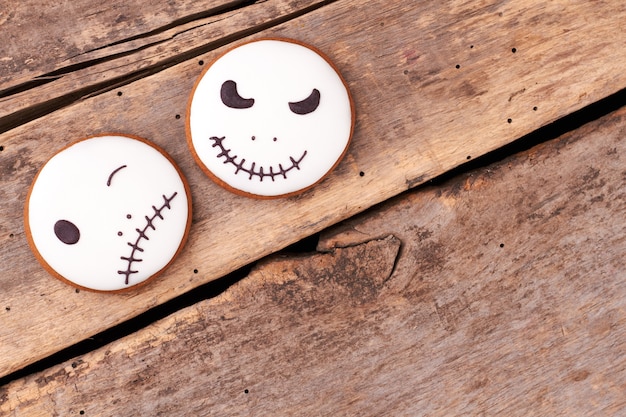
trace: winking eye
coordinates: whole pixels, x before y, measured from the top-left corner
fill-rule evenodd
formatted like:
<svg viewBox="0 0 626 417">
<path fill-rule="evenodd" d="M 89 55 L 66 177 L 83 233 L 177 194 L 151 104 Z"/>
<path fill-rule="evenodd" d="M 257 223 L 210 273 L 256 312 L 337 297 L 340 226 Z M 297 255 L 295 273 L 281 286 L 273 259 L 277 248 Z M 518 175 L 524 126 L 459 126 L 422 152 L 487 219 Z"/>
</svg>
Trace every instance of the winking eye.
<svg viewBox="0 0 626 417">
<path fill-rule="evenodd" d="M 111 184 L 112 178 L 116 173 L 122 169 L 127 167 L 127 165 L 123 165 L 117 168 L 113 171 L 112 171 L 107 180 L 107 186 L 110 186 Z"/>
</svg>

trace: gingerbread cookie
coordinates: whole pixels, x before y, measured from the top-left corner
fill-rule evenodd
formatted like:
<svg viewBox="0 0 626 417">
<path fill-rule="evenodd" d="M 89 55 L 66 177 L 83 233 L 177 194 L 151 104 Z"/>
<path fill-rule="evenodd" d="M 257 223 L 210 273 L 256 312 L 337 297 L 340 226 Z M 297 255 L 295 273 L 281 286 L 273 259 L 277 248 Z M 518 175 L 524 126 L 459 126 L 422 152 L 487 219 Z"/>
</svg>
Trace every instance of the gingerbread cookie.
<svg viewBox="0 0 626 417">
<path fill-rule="evenodd" d="M 229 190 L 248 196 L 266 198 L 287 196 L 304 191 L 322 180 L 339 162 L 347 150 L 354 126 L 354 108 L 348 88 L 332 63 L 320 51 L 292 40 L 282 39 L 262 39 L 246 43 L 228 51 L 213 62 L 203 71 L 192 92 L 187 113 L 187 137 L 190 148 L 197 162 L 209 177 Z"/>
<path fill-rule="evenodd" d="M 30 189 L 25 208 L 25 227 L 30 245 L 37 258 L 52 274 L 77 287 L 98 291 L 119 291 L 138 285 L 155 276 L 170 264 L 183 246 L 191 223 L 191 199 L 188 184 L 173 161 L 165 152 L 141 138 L 121 135 L 104 135 L 84 139 L 69 146 L 55 155 L 41 168 Z"/>
</svg>

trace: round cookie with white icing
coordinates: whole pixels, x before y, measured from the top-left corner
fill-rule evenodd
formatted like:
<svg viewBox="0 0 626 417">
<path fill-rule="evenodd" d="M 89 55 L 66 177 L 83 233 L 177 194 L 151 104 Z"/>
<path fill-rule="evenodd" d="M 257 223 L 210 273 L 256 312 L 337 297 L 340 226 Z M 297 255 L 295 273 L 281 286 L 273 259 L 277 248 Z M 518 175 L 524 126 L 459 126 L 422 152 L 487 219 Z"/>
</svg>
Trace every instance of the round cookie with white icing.
<svg viewBox="0 0 626 417">
<path fill-rule="evenodd" d="M 329 59 L 316 49 L 288 39 L 261 39 L 246 43 L 226 52 L 207 67 L 197 81 L 190 98 L 187 115 L 187 139 L 193 155 L 204 172 L 219 184 L 233 192 L 253 197 L 267 198 L 288 196 L 304 191 L 322 180 L 341 160 L 350 142 L 354 125 L 354 108 L 347 85 Z"/>
<path fill-rule="evenodd" d="M 145 282 L 159 273 L 169 265 L 184 245 L 191 223 L 191 200 L 189 186 L 172 159 L 161 149 L 139 137 L 113 134 L 87 138 L 70 145 L 56 154 L 41 168 L 30 189 L 25 208 L 25 226 L 29 243 L 38 260 L 55 276 L 77 287 L 97 291 L 121 291 Z"/>
</svg>

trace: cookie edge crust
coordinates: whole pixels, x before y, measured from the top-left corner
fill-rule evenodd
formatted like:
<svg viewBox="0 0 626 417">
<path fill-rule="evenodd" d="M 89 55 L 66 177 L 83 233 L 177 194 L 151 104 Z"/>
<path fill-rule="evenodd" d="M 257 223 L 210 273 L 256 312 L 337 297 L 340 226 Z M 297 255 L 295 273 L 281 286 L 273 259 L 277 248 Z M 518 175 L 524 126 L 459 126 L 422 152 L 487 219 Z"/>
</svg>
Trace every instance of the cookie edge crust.
<svg viewBox="0 0 626 417">
<path fill-rule="evenodd" d="M 196 163 L 204 173 L 207 176 L 215 183 L 221 187 L 234 194 L 255 199 L 269 200 L 289 197 L 301 194 L 316 186 L 329 176 L 337 167 L 344 158 L 351 144 L 354 132 L 356 121 L 356 112 L 354 100 L 348 85 L 338 68 L 330 59 L 326 54 L 316 47 L 295 39 L 283 37 L 262 37 L 241 42 L 232 46 L 218 55 L 209 63 L 203 69 L 195 81 L 187 102 L 185 120 L 185 134 L 188 147 Z M 230 185 L 218 177 L 202 162 L 195 149 L 192 139 L 190 122 L 191 114 L 191 106 L 195 93 L 200 82 L 213 65 L 216 62 L 229 52 L 244 45 L 267 40 L 285 42 L 296 44 L 309 49 L 316 53 L 326 61 L 337 74 L 347 92 L 350 108 L 351 119 L 349 136 L 344 149 L 341 154 L 331 168 L 321 177 L 313 183 L 305 187 L 295 191 L 283 194 L 275 195 L 266 195 L 256 194 L 244 191 Z"/>
<path fill-rule="evenodd" d="M 88 136 L 75 141 L 54 152 L 39 169 L 32 181 L 25 199 L 23 217 L 25 235 L 29 246 L 35 257 L 42 267 L 51 275 L 62 282 L 77 289 L 97 293 L 113 294 L 120 293 L 126 293 L 144 286 L 150 283 L 164 272 L 178 257 L 185 246 L 189 235 L 192 221 L 192 204 L 191 189 L 185 176 L 176 162 L 164 149 L 152 142 L 142 137 L 136 135 L 116 132 L 106 132 Z M 63 276 L 50 266 L 40 253 L 35 244 L 33 239 L 29 222 L 29 208 L 30 198 L 36 182 L 43 169 L 52 158 L 74 145 L 87 140 L 96 138 L 107 137 L 107 136 L 128 138 L 137 140 L 155 149 L 167 159 L 173 166 L 181 179 L 187 198 L 187 210 L 188 215 L 184 233 L 180 243 L 175 253 L 168 263 L 162 268 L 149 277 L 139 283 L 115 290 L 102 290 L 90 288 L 77 284 Z"/>
</svg>

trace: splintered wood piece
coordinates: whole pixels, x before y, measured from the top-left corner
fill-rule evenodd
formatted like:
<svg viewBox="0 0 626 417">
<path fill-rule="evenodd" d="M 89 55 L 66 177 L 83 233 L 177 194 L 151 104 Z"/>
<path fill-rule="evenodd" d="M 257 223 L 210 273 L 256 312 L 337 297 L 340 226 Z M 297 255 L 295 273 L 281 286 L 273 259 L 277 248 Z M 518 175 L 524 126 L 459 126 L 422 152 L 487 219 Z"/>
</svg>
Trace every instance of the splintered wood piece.
<svg viewBox="0 0 626 417">
<path fill-rule="evenodd" d="M 352 0 L 333 2 L 280 24 L 280 19 L 270 20 L 269 26 L 246 25 L 241 16 L 229 15 L 236 28 L 223 26 L 225 33 L 250 29 L 256 34 L 245 39 L 272 36 L 291 37 L 317 47 L 330 57 L 347 82 L 355 101 L 357 120 L 353 141 L 343 161 L 324 181 L 306 193 L 287 199 L 262 201 L 241 197 L 223 190 L 207 178 L 193 161 L 185 139 L 184 120 L 189 93 L 202 68 L 237 42 L 227 36 L 222 39 L 224 46 L 144 77 L 122 76 L 120 83 L 73 97 L 60 106 L 45 108 L 52 112 L 0 135 L 0 202 L 0 291 L 2 295 L 0 337 L 0 375 L 4 375 L 98 333 L 362 211 L 484 153 L 497 148 L 626 86 L 624 32 L 615 31 L 626 18 L 626 3 L 602 5 L 585 1 L 566 7 L 560 2 L 505 2 L 468 8 L 466 1 L 436 2 L 400 2 Z M 75 140 L 94 134 L 115 131 L 135 134 L 155 142 L 173 157 L 189 180 L 193 201 L 193 222 L 187 244 L 173 264 L 150 285 L 128 294 L 113 296 L 76 291 L 51 277 L 38 263 L 28 247 L 24 233 L 22 214 L 27 191 L 38 169 L 58 150 Z M 106 77 L 115 69 L 110 67 L 100 75 Z M 433 256 L 440 254 L 434 245 Z"/>
<path fill-rule="evenodd" d="M 623 415 L 626 411 L 626 279 L 626 236 L 623 219 L 626 208 L 626 112 L 625 108 L 579 130 L 488 167 L 454 178 L 442 185 L 407 193 L 326 233 L 319 246 L 329 253 L 272 258 L 262 262 L 243 280 L 219 296 L 180 311 L 132 335 L 87 354 L 0 388 L 0 412 L 10 415 L 213 415 L 285 416 L 290 415 L 420 415 L 437 416 L 460 415 Z"/>
</svg>

